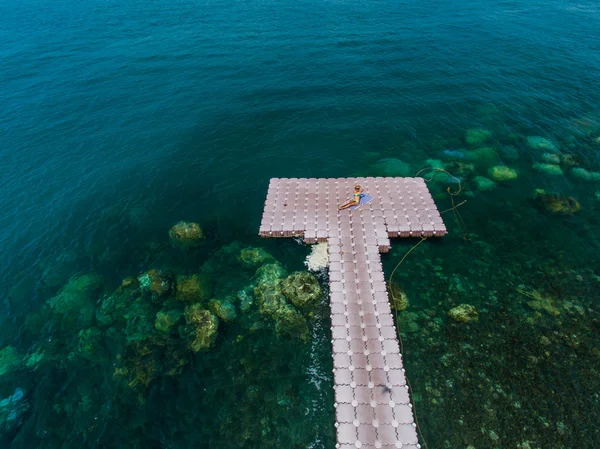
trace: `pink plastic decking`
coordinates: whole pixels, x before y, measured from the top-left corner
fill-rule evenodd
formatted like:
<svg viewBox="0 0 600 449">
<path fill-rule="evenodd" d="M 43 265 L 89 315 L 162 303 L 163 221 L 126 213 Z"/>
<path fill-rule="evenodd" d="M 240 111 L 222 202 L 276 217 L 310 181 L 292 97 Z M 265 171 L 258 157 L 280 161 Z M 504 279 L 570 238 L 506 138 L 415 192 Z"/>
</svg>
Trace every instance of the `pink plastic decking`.
<svg viewBox="0 0 600 449">
<path fill-rule="evenodd" d="M 328 241 L 330 298 L 337 438 L 336 447 L 342 449 L 361 448 L 419 448 L 410 399 L 379 253 L 390 251 L 389 237 L 444 236 L 447 231 L 423 178 L 281 179 L 273 178 L 270 182 L 259 234 L 264 237 L 303 237 L 306 242 Z M 362 185 L 367 193 L 374 197 L 372 202 L 355 210 L 338 210 L 337 205 L 352 197 L 354 183 Z"/>
</svg>

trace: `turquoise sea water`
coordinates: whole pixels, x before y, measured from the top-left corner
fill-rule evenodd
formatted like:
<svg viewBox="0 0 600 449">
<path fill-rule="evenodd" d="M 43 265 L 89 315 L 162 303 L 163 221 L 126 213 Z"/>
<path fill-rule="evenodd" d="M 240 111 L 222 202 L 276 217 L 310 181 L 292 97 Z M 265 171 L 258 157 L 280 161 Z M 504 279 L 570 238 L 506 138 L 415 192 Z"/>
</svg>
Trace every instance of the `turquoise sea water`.
<svg viewBox="0 0 600 449">
<path fill-rule="evenodd" d="M 309 248 L 293 240 L 264 241 L 256 237 L 270 177 L 347 177 L 361 175 L 412 175 L 427 166 L 443 167 L 462 180 L 455 204 L 467 202 L 443 215 L 450 233 L 441 241 L 425 241 L 403 263 L 393 278 L 409 297 L 410 306 L 398 315 L 405 360 L 423 440 L 429 448 L 600 448 L 600 293 L 600 179 L 600 18 L 597 1 L 478 1 L 437 3 L 400 1 L 202 2 L 27 1 L 0 4 L 0 294 L 0 444 L 5 447 L 332 448 L 335 441 L 329 326 L 326 297 L 309 311 L 295 306 L 310 334 L 280 332 L 272 316 L 262 314 L 252 288 L 262 277 L 255 269 L 277 259 L 288 274 L 301 269 Z M 179 331 L 161 332 L 154 327 L 157 312 L 185 308 L 170 292 L 158 298 L 121 282 L 159 268 L 171 285 L 184 286 L 181 276 L 201 275 L 212 290 L 204 296 L 232 302 L 238 318 L 220 322 L 209 351 L 192 352 Z M 207 235 L 198 248 L 182 249 L 170 244 L 169 229 L 182 219 L 198 223 Z M 440 210 L 447 210 L 458 186 L 439 173 L 429 184 Z M 396 241 L 383 260 L 387 275 L 416 241 Z M 477 322 L 458 323 L 447 312 L 460 304 L 472 304 L 480 314 Z M 518 172 L 517 179 L 489 183 L 494 166 L 506 166 Z M 102 313 L 115 297 L 122 303 L 108 320 Z M 242 248 L 266 248 L 246 251 L 258 260 L 240 261 Z M 207 298 L 191 301 L 208 308 Z M 245 288 L 251 300 L 238 296 Z"/>
</svg>

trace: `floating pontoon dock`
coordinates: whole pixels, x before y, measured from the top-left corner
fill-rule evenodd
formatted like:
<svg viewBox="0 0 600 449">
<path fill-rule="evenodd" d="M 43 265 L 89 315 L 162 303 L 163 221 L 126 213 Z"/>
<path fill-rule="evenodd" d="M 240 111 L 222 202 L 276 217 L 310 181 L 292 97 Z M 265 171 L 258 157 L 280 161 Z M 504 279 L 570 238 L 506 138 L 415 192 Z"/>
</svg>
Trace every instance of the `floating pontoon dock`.
<svg viewBox="0 0 600 449">
<path fill-rule="evenodd" d="M 403 237 L 444 236 L 447 231 L 423 178 L 393 178 L 281 179 L 273 178 L 270 182 L 259 234 L 263 237 L 302 237 L 307 243 L 328 242 L 330 296 L 337 439 L 336 447 L 342 449 L 365 448 L 420 448 L 394 322 L 381 263 L 380 252 L 388 252 L 390 248 L 390 237 Z M 375 199 L 355 210 L 338 210 L 338 205 L 352 197 L 354 183 L 360 184 Z"/>
</svg>

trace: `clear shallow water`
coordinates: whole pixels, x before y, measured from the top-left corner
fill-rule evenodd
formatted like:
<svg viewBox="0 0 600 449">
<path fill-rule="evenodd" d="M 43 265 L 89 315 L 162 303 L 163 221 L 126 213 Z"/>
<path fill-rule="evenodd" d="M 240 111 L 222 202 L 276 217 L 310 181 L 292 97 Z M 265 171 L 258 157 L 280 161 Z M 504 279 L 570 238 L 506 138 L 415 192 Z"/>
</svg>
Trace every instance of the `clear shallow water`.
<svg viewBox="0 0 600 449">
<path fill-rule="evenodd" d="M 545 136 L 589 172 L 600 171 L 600 88 L 599 20 L 594 2 L 469 2 L 465 4 L 327 2 L 271 3 L 175 2 L 134 3 L 94 2 L 0 4 L 1 102 L 0 251 L 2 310 L 2 346 L 13 346 L 21 358 L 44 348 L 48 357 L 40 369 L 13 368 L 0 376 L 2 399 L 23 388 L 28 406 L 18 425 L 5 425 L 4 443 L 16 447 L 91 446 L 229 447 L 332 447 L 334 437 L 327 313 L 321 310 L 311 320 L 312 340 L 304 345 L 266 329 L 252 334 L 253 315 L 219 327 L 219 338 L 210 352 L 186 356 L 186 367 L 176 376 L 158 375 L 141 394 L 112 376 L 123 342 L 117 337 L 102 337 L 103 349 L 59 363 L 79 345 L 80 324 L 59 332 L 51 317 L 33 329 L 24 323 L 76 273 L 93 271 L 104 275 L 101 294 L 112 292 L 123 279 L 156 267 L 195 274 L 218 249 L 236 240 L 245 246 L 264 246 L 291 271 L 299 269 L 308 250 L 291 241 L 263 242 L 256 237 L 269 177 L 383 175 L 372 163 L 383 158 L 397 158 L 409 164 L 412 175 L 447 150 L 467 149 L 466 130 L 482 126 L 493 134 L 484 145 L 494 149 L 497 161 L 519 170 L 519 179 L 483 193 L 475 187 L 474 176 L 488 176 L 485 162 L 463 173 L 462 232 L 451 213 L 444 214 L 451 234 L 441 242 L 426 242 L 403 264 L 398 277 L 412 304 L 401 316 L 406 367 L 414 388 L 418 415 L 428 447 L 551 447 L 597 447 L 598 397 L 598 211 L 600 183 L 578 179 L 562 159 L 563 176 L 533 171 L 543 152 L 527 145 L 526 136 Z M 169 247 L 168 229 L 179 220 L 197 221 L 209 237 L 198 251 L 184 252 Z M 577 198 L 583 208 L 572 216 L 556 216 L 537 209 L 531 197 L 535 187 Z M 240 269 L 233 260 L 224 260 L 215 279 L 215 294 L 225 297 L 250 282 L 251 272 L 234 282 Z M 462 302 L 476 306 L 480 322 L 468 325 L 452 323 L 445 312 Z M 394 252 L 383 260 L 388 273 L 414 242 L 394 242 Z M 436 198 L 441 210 L 450 206 L 447 194 Z M 451 172 L 460 168 L 451 159 L 443 160 Z M 507 157 L 505 146 L 515 147 L 518 157 Z M 446 185 L 431 182 L 435 195 Z M 547 308 L 533 302 L 537 293 Z"/>
</svg>

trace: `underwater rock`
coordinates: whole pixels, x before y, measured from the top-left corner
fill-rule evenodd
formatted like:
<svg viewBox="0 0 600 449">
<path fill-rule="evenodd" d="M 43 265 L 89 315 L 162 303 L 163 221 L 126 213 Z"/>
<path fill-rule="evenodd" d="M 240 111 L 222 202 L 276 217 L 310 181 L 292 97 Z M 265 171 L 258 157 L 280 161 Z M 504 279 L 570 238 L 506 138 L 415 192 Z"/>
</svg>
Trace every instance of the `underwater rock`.
<svg viewBox="0 0 600 449">
<path fill-rule="evenodd" d="M 393 158 L 385 158 L 381 159 L 371 166 L 374 171 L 375 171 L 378 176 L 397 177 L 407 177 L 412 175 L 412 169 L 408 164 L 404 162 L 399 159 Z"/>
<path fill-rule="evenodd" d="M 306 341 L 308 340 L 310 336 L 307 322 L 303 316 L 289 304 L 287 304 L 278 310 L 277 314 L 273 316 L 275 323 L 275 327 L 277 334 L 286 335 Z"/>
<path fill-rule="evenodd" d="M 496 182 L 503 182 L 515 180 L 517 179 L 518 175 L 517 171 L 506 166 L 502 165 L 491 167 L 488 173 L 492 179 Z"/>
<path fill-rule="evenodd" d="M 474 183 L 477 189 L 478 190 L 484 192 L 490 191 L 496 188 L 496 183 L 488 178 L 481 176 L 476 176 L 473 180 Z"/>
<path fill-rule="evenodd" d="M 141 292 L 139 288 L 139 283 L 136 278 L 128 277 L 122 283 L 112 294 L 104 296 L 100 303 L 100 307 L 97 308 L 95 314 L 97 322 L 101 325 L 108 326 L 120 319 L 124 318 L 124 311 L 134 300 L 140 296 Z"/>
<path fill-rule="evenodd" d="M 124 313 L 124 318 L 126 321 L 125 334 L 127 342 L 136 341 L 141 341 L 146 339 L 151 335 L 155 334 L 154 324 L 156 317 L 156 308 L 141 296 L 131 303 Z"/>
<path fill-rule="evenodd" d="M 274 284 L 279 282 L 283 278 L 288 274 L 285 269 L 278 261 L 273 263 L 269 263 L 262 266 L 256 271 L 256 284 Z"/>
<path fill-rule="evenodd" d="M 212 290 L 211 279 L 207 274 L 201 273 L 202 274 L 184 275 L 178 275 L 176 281 L 175 294 L 175 298 L 180 301 L 199 301 L 203 302 L 209 300 L 212 295 Z"/>
<path fill-rule="evenodd" d="M 91 328 L 83 329 L 78 333 L 78 339 L 77 354 L 86 359 L 91 360 L 98 357 L 96 353 L 101 346 L 104 338 L 104 333 L 92 326 Z"/>
<path fill-rule="evenodd" d="M 519 159 L 520 155 L 519 150 L 516 148 L 512 146 L 504 146 L 500 148 L 500 154 L 503 159 L 510 162 L 515 162 Z"/>
<path fill-rule="evenodd" d="M 173 290 L 173 278 L 171 274 L 161 270 L 156 269 L 152 269 L 138 277 L 141 292 L 149 295 L 153 302 L 158 302 L 169 296 Z"/>
<path fill-rule="evenodd" d="M 309 270 L 314 272 L 323 270 L 329 265 L 328 258 L 328 242 L 320 242 L 311 246 L 311 251 L 305 260 L 305 264 Z"/>
<path fill-rule="evenodd" d="M 176 325 L 177 325 L 183 314 L 181 310 L 177 309 L 173 309 L 169 310 L 157 312 L 155 321 L 154 325 L 156 330 L 160 332 L 166 333 L 170 333 Z"/>
<path fill-rule="evenodd" d="M 476 309 L 474 306 L 467 304 L 461 304 L 448 311 L 448 315 L 456 322 L 466 323 L 477 322 L 479 317 Z"/>
<path fill-rule="evenodd" d="M 264 282 L 260 283 L 254 290 L 254 294 L 257 300 L 259 313 L 271 317 L 275 323 L 276 331 L 280 334 L 285 334 L 307 340 L 309 336 L 308 325 L 304 317 L 288 303 L 281 289 L 280 281 L 274 283 Z"/>
<path fill-rule="evenodd" d="M 469 150 L 466 154 L 466 161 L 474 163 L 478 167 L 484 169 L 492 166 L 499 163 L 499 158 L 497 153 L 495 149 L 490 147 L 482 147 L 474 150 Z"/>
<path fill-rule="evenodd" d="M 86 274 L 75 276 L 65 285 L 57 295 L 47 301 L 46 305 L 55 315 L 59 320 L 63 328 L 72 328 L 79 324 L 82 327 L 88 327 L 94 318 L 96 297 L 102 286 L 102 278 L 99 274 L 93 273 Z"/>
<path fill-rule="evenodd" d="M 581 207 L 580 203 L 575 198 L 557 194 L 550 194 L 541 189 L 534 190 L 533 198 L 537 206 L 543 210 L 552 214 L 563 215 L 570 215 L 580 211 Z"/>
<path fill-rule="evenodd" d="M 394 282 L 390 284 L 388 281 L 387 286 L 388 292 L 391 308 L 398 311 L 402 311 L 408 308 L 409 304 L 409 301 L 407 296 L 399 285 Z"/>
<path fill-rule="evenodd" d="M 426 166 L 430 167 L 433 169 L 439 169 L 443 170 L 446 168 L 444 163 L 442 160 L 438 159 L 427 159 L 426 162 Z"/>
<path fill-rule="evenodd" d="M 203 308 L 198 304 L 194 304 L 185 308 L 184 315 L 187 325 L 179 327 L 179 333 L 182 339 L 186 340 L 189 348 L 194 352 L 205 351 L 211 348 L 216 341 L 219 321 L 217 317 L 209 311 Z"/>
<path fill-rule="evenodd" d="M 492 135 L 490 131 L 482 128 L 471 129 L 467 130 L 465 140 L 468 145 L 472 147 L 477 147 L 482 145 L 491 138 Z"/>
<path fill-rule="evenodd" d="M 549 140 L 545 138 L 538 136 L 530 136 L 526 138 L 526 143 L 530 149 L 542 152 L 558 153 L 559 151 L 558 146 Z"/>
<path fill-rule="evenodd" d="M 251 285 L 241 290 L 237 294 L 237 298 L 240 303 L 240 308 L 242 312 L 247 312 L 251 309 L 255 299 L 253 294 L 255 287 L 254 285 Z"/>
<path fill-rule="evenodd" d="M 212 299 L 208 305 L 209 310 L 215 314 L 219 318 L 226 322 L 230 322 L 236 319 L 237 315 L 235 307 L 230 300 L 222 300 Z"/>
<path fill-rule="evenodd" d="M 590 172 L 583 168 L 572 168 L 569 173 L 576 178 L 589 182 L 600 182 L 600 172 Z"/>
<path fill-rule="evenodd" d="M 29 410 L 29 404 L 26 399 L 24 390 L 20 388 L 16 388 L 12 394 L 4 399 L 0 400 L 0 434 L 7 434 L 13 431 L 23 423 L 23 415 Z"/>
<path fill-rule="evenodd" d="M 181 248 L 189 248 L 196 247 L 206 238 L 203 230 L 197 223 L 180 221 L 169 230 L 169 236 L 174 245 Z"/>
<path fill-rule="evenodd" d="M 251 268 L 256 268 L 266 263 L 275 261 L 275 258 L 268 252 L 262 248 L 258 248 L 251 247 L 242 249 L 239 255 L 239 261 L 245 266 Z"/>
<path fill-rule="evenodd" d="M 551 164 L 556 165 L 560 164 L 561 160 L 561 159 L 560 155 L 553 153 L 549 153 L 547 152 L 542 154 L 542 161 L 547 164 Z"/>
<path fill-rule="evenodd" d="M 294 272 L 281 282 L 281 288 L 284 295 L 293 305 L 302 309 L 310 309 L 315 307 L 319 302 L 322 297 L 322 291 L 318 281 L 313 275 L 307 272 Z"/>
<path fill-rule="evenodd" d="M 257 301 L 259 313 L 264 315 L 273 316 L 277 314 L 279 309 L 288 305 L 288 304 L 279 284 L 280 283 L 273 283 L 261 282 L 254 290 L 254 295 Z"/>
<path fill-rule="evenodd" d="M 417 314 L 413 312 L 404 312 L 399 314 L 398 315 L 398 319 L 397 323 L 398 331 L 402 333 L 412 333 L 419 332 L 420 328 L 417 322 L 418 318 Z"/>
<path fill-rule="evenodd" d="M 10 346 L 6 346 L 0 350 L 0 376 L 15 369 L 21 363 L 22 359 L 14 347 Z"/>
<path fill-rule="evenodd" d="M 547 163 L 534 163 L 532 167 L 535 171 L 537 171 L 542 172 L 546 174 L 555 176 L 558 175 L 562 175 L 564 174 L 560 166 L 558 165 Z"/>
<path fill-rule="evenodd" d="M 131 389 L 142 390 L 148 387 L 153 380 L 160 374 L 160 368 L 159 359 L 163 359 L 164 354 L 157 347 L 147 336 L 145 338 L 129 342 L 125 348 L 124 354 L 118 354 L 117 358 L 123 365 L 114 369 L 113 376 L 117 379 L 123 378 L 127 380 L 127 384 Z"/>
<path fill-rule="evenodd" d="M 563 166 L 568 167 L 573 167 L 579 165 L 579 162 L 577 156 L 573 154 L 561 154 L 560 157 L 560 162 Z"/>
<path fill-rule="evenodd" d="M 456 161 L 446 164 L 446 170 L 450 173 L 455 176 L 463 177 L 468 176 L 475 172 L 475 166 L 471 163 Z"/>
</svg>

